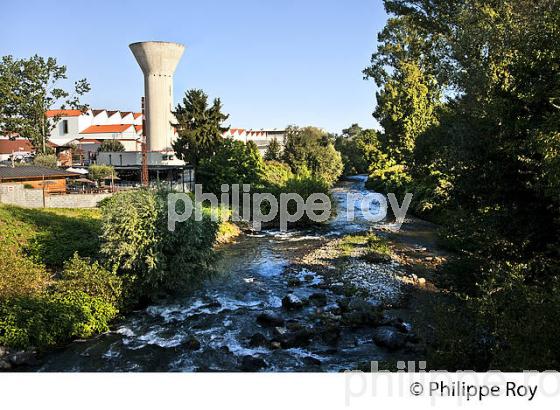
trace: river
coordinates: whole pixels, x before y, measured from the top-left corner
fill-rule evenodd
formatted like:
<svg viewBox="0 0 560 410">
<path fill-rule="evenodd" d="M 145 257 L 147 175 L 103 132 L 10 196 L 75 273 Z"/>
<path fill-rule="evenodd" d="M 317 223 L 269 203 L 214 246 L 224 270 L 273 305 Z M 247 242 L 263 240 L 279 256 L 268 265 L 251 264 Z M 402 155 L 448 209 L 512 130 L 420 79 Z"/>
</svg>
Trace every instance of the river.
<svg viewBox="0 0 560 410">
<path fill-rule="evenodd" d="M 357 177 L 336 185 L 333 193 L 338 205 L 337 217 L 323 227 L 302 231 L 265 231 L 252 235 L 241 235 L 236 242 L 222 247 L 217 275 L 190 296 L 164 302 L 130 314 L 115 325 L 113 331 L 88 340 L 80 340 L 45 356 L 36 370 L 41 371 L 239 371 L 242 359 L 258 358 L 256 368 L 265 371 L 338 371 L 355 368 L 357 363 L 388 359 L 392 354 L 372 343 L 370 329 L 343 329 L 336 343 L 316 337 L 301 346 L 273 348 L 257 341 L 260 334 L 270 339 L 272 332 L 283 332 L 282 328 L 263 328 L 257 321 L 257 315 L 265 310 L 280 314 L 289 327 L 315 329 L 317 310 L 327 311 L 336 307 L 338 295 L 325 285 L 323 276 L 307 269 L 295 274 L 302 278 L 302 285 L 295 288 L 289 285 L 288 277 L 285 273 L 295 258 L 318 247 L 330 238 L 369 230 L 373 224 L 365 219 L 356 203 L 347 203 L 347 193 L 354 193 L 359 197 L 369 193 L 364 187 L 365 178 Z M 303 299 L 313 294 L 323 293 L 326 301 L 320 309 L 312 304 L 298 310 L 288 311 L 282 308 L 281 299 L 290 292 Z M 355 207 L 355 221 L 345 221 L 348 207 Z"/>
</svg>

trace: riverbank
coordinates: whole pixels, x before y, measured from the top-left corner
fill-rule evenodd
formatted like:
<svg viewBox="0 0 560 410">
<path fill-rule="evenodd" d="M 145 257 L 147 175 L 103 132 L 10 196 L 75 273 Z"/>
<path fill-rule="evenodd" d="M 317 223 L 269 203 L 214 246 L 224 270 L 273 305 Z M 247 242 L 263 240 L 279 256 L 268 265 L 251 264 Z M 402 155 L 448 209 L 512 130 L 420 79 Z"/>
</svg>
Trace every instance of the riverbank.
<svg viewBox="0 0 560 410">
<path fill-rule="evenodd" d="M 42 363 L 26 370 L 57 371 L 233 371 L 339 371 L 368 368 L 371 361 L 378 361 L 383 367 L 394 369 L 398 360 L 421 360 L 425 355 L 426 338 L 423 331 L 429 328 L 429 320 L 422 324 L 414 300 L 416 294 L 424 297 L 427 303 L 433 300 L 428 272 L 423 274 L 403 262 L 405 254 L 427 264 L 432 247 L 426 238 L 434 235 L 435 229 L 430 228 L 426 237 L 421 236 L 419 221 L 403 225 L 402 231 L 394 232 L 391 224 L 369 222 L 359 210 L 354 221 L 348 222 L 344 217 L 351 204 L 349 193 L 365 197 L 362 178 L 340 183 L 332 192 L 340 211 L 336 217 L 323 226 L 283 232 L 272 230 L 242 234 L 229 245 L 219 247 L 220 258 L 213 277 L 188 295 L 159 300 L 116 321 L 112 330 L 96 337 L 75 342 L 43 357 Z M 388 239 L 389 234 L 401 235 L 402 239 Z M 397 246 L 399 242 L 410 243 L 401 250 Z"/>
<path fill-rule="evenodd" d="M 100 256 L 102 222 L 100 209 L 33 209 L 1 205 L 0 210 L 0 295 L 0 370 L 8 370 L 15 366 L 37 364 L 37 356 L 77 338 L 90 337 L 108 330 L 113 320 L 127 312 L 120 297 L 120 280 L 95 262 Z M 240 233 L 239 228 L 227 221 L 219 226 L 216 243 L 221 244 L 231 241 Z"/>
<path fill-rule="evenodd" d="M 324 278 L 320 288 L 333 292 L 342 300 L 349 298 L 365 303 L 377 303 L 383 308 L 383 319 L 372 326 L 373 343 L 387 350 L 385 357 L 378 363 L 381 368 L 396 370 L 397 361 L 409 360 L 418 361 L 427 359 L 427 351 L 434 338 L 434 306 L 443 301 L 445 292 L 437 287 L 441 267 L 453 256 L 437 244 L 437 225 L 411 216 L 399 230 L 390 224 L 380 224 L 372 227 L 370 231 L 325 240 L 315 249 L 304 253 L 288 269 L 291 285 L 297 287 L 306 281 L 314 281 L 314 276 L 302 276 L 302 272 L 311 272 Z M 355 365 L 355 369 L 370 371 L 371 362 L 365 361 Z M 334 316 L 337 326 L 347 326 L 343 316 Z"/>
</svg>

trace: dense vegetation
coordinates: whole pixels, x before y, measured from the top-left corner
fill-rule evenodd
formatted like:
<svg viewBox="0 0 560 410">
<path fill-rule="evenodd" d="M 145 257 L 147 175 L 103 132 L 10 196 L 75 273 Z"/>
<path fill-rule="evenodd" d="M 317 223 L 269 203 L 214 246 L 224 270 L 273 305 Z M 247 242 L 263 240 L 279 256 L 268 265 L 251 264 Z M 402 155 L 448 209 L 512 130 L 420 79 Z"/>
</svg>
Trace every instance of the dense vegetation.
<svg viewBox="0 0 560 410">
<path fill-rule="evenodd" d="M 560 59 L 560 3 L 556 0 L 511 0 L 484 2 L 473 0 L 384 0 L 390 17 L 379 37 L 379 46 L 364 74 L 379 86 L 375 116 L 384 129 L 379 135 L 380 162 L 370 165 L 370 187 L 387 192 L 414 192 L 414 211 L 443 223 L 444 229 L 442 239 L 461 256 L 446 268 L 447 285 L 463 303 L 456 305 L 456 311 L 441 315 L 439 343 L 431 353 L 431 365 L 436 367 L 484 370 L 491 368 L 520 370 L 558 368 L 560 364 L 557 342 L 559 337 L 560 223 Z"/>
<path fill-rule="evenodd" d="M 214 257 L 213 247 L 220 227 L 206 216 L 202 222 L 189 221 L 180 224 L 174 232 L 167 231 L 167 202 L 163 192 L 140 190 L 116 194 L 104 203 L 101 210 L 38 210 L 7 206 L 0 206 L 0 273 L 0 346 L 43 349 L 66 342 L 77 337 L 86 337 L 109 330 L 110 321 L 119 313 L 162 296 L 174 294 L 195 286 L 210 273 Z M 220 229 L 226 234 L 229 229 Z"/>
<path fill-rule="evenodd" d="M 337 181 L 342 172 L 342 161 L 340 153 L 335 149 L 332 136 L 318 128 L 309 126 L 303 128 L 291 126 L 286 129 L 285 144 L 282 158 L 290 167 L 295 174 L 309 174 L 314 178 L 322 181 L 331 186 Z"/>
</svg>

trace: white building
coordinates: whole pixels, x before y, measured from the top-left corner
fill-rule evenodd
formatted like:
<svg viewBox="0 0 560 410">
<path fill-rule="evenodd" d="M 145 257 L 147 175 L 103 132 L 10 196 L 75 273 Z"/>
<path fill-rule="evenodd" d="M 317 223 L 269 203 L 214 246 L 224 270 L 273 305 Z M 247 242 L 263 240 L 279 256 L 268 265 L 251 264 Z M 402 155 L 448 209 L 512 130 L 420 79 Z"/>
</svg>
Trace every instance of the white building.
<svg viewBox="0 0 560 410">
<path fill-rule="evenodd" d="M 282 147 L 284 145 L 285 133 L 285 129 L 262 129 L 258 130 L 238 128 L 231 128 L 222 134 L 224 138 L 231 138 L 245 143 L 252 141 L 256 144 L 261 154 L 264 155 L 268 146 L 275 138 Z"/>
<path fill-rule="evenodd" d="M 49 142 L 55 146 L 61 147 L 75 145 L 80 148 L 86 160 L 95 159 L 99 147 L 104 140 L 117 140 L 122 143 L 126 151 L 141 151 L 142 121 L 142 113 L 123 111 L 95 110 L 90 109 L 84 112 L 77 110 L 53 110 L 47 111 L 46 116 L 56 122 L 50 134 Z"/>
</svg>

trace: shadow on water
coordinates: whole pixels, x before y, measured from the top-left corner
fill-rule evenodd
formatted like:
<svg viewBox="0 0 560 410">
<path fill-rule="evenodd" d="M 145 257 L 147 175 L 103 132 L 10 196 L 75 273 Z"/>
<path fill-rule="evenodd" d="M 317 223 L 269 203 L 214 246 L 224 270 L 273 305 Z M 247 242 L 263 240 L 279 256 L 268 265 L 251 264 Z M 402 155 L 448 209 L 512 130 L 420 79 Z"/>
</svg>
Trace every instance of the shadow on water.
<svg viewBox="0 0 560 410">
<path fill-rule="evenodd" d="M 324 243 L 326 237 L 366 231 L 372 226 L 363 216 L 357 204 L 347 204 L 346 195 L 350 193 L 364 196 L 367 192 L 364 187 L 365 177 L 356 177 L 339 185 L 332 191 L 338 205 L 338 216 L 323 228 L 288 232 L 268 231 L 243 236 L 235 243 L 224 247 L 218 269 L 219 274 L 190 296 L 150 307 L 132 314 L 116 326 L 114 331 L 91 340 L 74 342 L 62 350 L 48 355 L 38 371 L 226 371 L 253 370 L 243 362 L 245 356 L 263 360 L 253 368 L 268 371 L 337 371 L 353 368 L 360 362 L 385 359 L 388 353 L 376 347 L 371 341 L 371 329 L 344 331 L 335 344 L 327 339 L 315 338 L 296 347 L 262 345 L 258 342 L 259 334 L 269 339 L 274 332 L 282 332 L 281 328 L 265 328 L 257 323 L 257 315 L 265 310 L 280 314 L 288 327 L 313 329 L 318 307 L 308 306 L 296 311 L 284 311 L 281 300 L 289 291 L 304 299 L 314 293 L 323 293 L 326 298 L 326 311 L 335 305 L 337 296 L 325 287 L 321 287 L 322 278 L 313 272 L 300 272 L 306 283 L 295 289 L 289 285 L 284 273 L 295 257 Z M 348 206 L 355 206 L 356 219 L 349 223 L 345 218 Z"/>
</svg>

